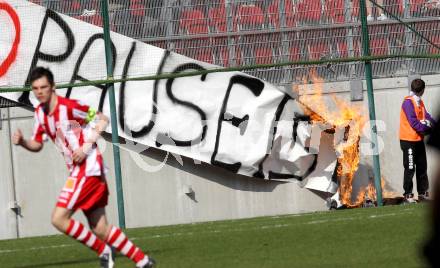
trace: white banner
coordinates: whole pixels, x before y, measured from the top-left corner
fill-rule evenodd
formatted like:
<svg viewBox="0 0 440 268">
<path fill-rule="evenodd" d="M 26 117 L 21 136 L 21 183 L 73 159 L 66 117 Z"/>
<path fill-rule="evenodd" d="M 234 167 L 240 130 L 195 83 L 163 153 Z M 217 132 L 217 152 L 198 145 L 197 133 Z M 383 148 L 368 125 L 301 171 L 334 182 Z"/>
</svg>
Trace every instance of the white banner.
<svg viewBox="0 0 440 268">
<path fill-rule="evenodd" d="M 336 164 L 336 157 L 331 140 L 320 144 L 320 154 L 307 148 L 312 136 L 310 122 L 297 102 L 285 93 L 268 83 L 240 72 L 230 72 L 155 81 L 137 81 L 115 84 L 117 102 L 119 135 L 129 141 L 162 149 L 171 153 L 188 157 L 228 169 L 232 172 L 259 178 L 278 179 L 310 180 L 313 189 L 334 192 L 334 184 L 331 180 Z M 62 15 L 25 1 L 13 0 L 0 3 L 0 86 L 24 85 L 28 83 L 28 73 L 36 66 L 48 67 L 54 72 L 56 82 L 78 82 L 106 77 L 105 53 L 102 29 L 67 16 Z M 176 73 L 207 69 L 214 66 L 140 42 L 116 33 L 111 33 L 115 58 L 114 77 L 133 77 L 148 74 Z M 56 90 L 59 95 L 80 100 L 110 115 L 107 86 L 98 86 Z M 32 93 L 5 93 L 0 95 L 15 101 L 37 103 Z"/>
</svg>

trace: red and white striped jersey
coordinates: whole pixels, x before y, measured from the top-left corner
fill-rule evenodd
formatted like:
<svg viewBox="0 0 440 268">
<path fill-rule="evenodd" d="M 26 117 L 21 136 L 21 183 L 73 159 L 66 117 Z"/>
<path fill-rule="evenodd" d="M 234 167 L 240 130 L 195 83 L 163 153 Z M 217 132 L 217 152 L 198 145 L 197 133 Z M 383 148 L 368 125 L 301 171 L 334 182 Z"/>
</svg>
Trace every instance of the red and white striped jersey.
<svg viewBox="0 0 440 268">
<path fill-rule="evenodd" d="M 88 154 L 85 160 L 80 164 L 73 163 L 72 156 L 74 151 L 82 146 L 87 141 L 93 130 L 95 115 L 95 111 L 88 106 L 83 104 L 78 101 L 57 96 L 57 104 L 53 112 L 49 114 L 45 112 L 41 104 L 35 109 L 35 124 L 32 139 L 40 143 L 44 141 L 44 135 L 47 135 L 56 145 L 58 149 L 63 155 L 70 173 L 71 177 L 96 176 L 100 176 L 104 174 L 104 169 L 103 158 L 98 148 L 95 143 L 92 149 Z"/>
</svg>

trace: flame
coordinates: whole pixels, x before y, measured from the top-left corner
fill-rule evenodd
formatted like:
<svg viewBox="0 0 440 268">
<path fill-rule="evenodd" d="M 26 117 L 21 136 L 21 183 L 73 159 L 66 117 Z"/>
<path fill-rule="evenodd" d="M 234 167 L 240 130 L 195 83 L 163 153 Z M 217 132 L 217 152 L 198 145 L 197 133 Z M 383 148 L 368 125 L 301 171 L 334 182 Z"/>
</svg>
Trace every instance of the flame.
<svg viewBox="0 0 440 268">
<path fill-rule="evenodd" d="M 389 191 L 387 189 L 386 181 L 384 177 L 381 177 L 381 184 L 382 194 L 382 198 L 394 198 L 398 196 L 399 196 L 399 194 L 395 192 Z M 368 186 L 367 186 L 365 191 L 367 195 L 366 197 L 371 200 L 374 201 L 378 200 L 377 199 L 377 196 L 376 189 L 374 185 L 374 182 L 370 182 Z"/>
<path fill-rule="evenodd" d="M 367 118 L 361 105 L 354 105 L 340 98 L 335 95 L 331 95 L 332 105 L 335 107 L 330 109 L 330 103 L 325 102 L 322 92 L 324 81 L 317 76 L 315 72 L 312 72 L 310 77 L 312 82 L 311 87 L 312 94 L 301 95 L 298 100 L 305 108 L 306 112 L 310 115 L 312 123 L 318 122 L 330 124 L 333 129 L 345 129 L 343 141 L 334 145 L 335 149 L 338 154 L 338 161 L 337 174 L 340 181 L 339 192 L 342 204 L 348 207 L 356 207 L 361 206 L 365 199 L 366 195 L 365 191 L 361 191 L 354 201 L 352 199 L 352 186 L 354 175 L 358 168 L 360 160 L 359 143 L 362 129 L 367 121 Z M 293 89 L 299 92 L 299 87 L 297 86 Z M 368 196 L 373 195 L 368 192 Z M 306 80 L 303 84 L 307 84 Z"/>
<path fill-rule="evenodd" d="M 325 102 L 322 92 L 324 83 L 323 79 L 317 76 L 315 71 L 312 71 L 310 76 L 312 84 L 308 85 L 308 80 L 304 79 L 304 88 L 306 92 L 299 97 L 299 103 L 303 105 L 306 112 L 310 117 L 313 123 L 324 123 L 334 130 L 337 129 L 345 129 L 343 141 L 334 145 L 338 158 L 337 174 L 339 179 L 339 194 L 342 204 L 349 208 L 360 207 L 367 201 L 374 203 L 377 199 L 376 189 L 373 180 L 367 186 L 360 189 L 354 201 L 352 198 L 354 175 L 359 166 L 360 158 L 359 144 L 362 130 L 368 119 L 366 113 L 361 105 L 355 105 L 340 98 L 333 94 L 330 99 L 334 103 Z M 383 198 L 392 198 L 400 195 L 386 190 L 386 181 L 383 177 L 381 178 L 382 194 Z M 298 94 L 300 90 L 298 85 L 295 85 L 293 89 Z"/>
</svg>

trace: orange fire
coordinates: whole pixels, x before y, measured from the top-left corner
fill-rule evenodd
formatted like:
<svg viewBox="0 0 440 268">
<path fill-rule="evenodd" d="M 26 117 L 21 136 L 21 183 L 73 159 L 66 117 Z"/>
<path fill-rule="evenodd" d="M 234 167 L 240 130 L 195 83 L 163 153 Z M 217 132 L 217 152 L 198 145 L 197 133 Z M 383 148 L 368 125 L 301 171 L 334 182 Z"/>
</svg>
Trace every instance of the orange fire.
<svg viewBox="0 0 440 268">
<path fill-rule="evenodd" d="M 387 188 L 386 181 L 382 176 L 381 181 L 382 197 L 385 198 L 394 198 L 397 196 L 399 196 L 399 194 L 385 189 Z M 366 188 L 365 186 L 366 192 L 366 198 L 367 198 L 373 201 L 376 201 L 377 197 L 376 190 L 374 184 L 374 182 L 370 182 L 368 186 Z"/>
<path fill-rule="evenodd" d="M 326 100 L 322 93 L 324 84 L 323 79 L 319 78 L 316 74 L 312 74 L 311 79 L 313 83 L 299 98 L 299 102 L 303 105 L 310 116 L 312 121 L 326 123 L 332 125 L 334 129 L 345 129 L 344 137 L 342 141 L 334 145 L 335 149 L 338 154 L 338 163 L 337 174 L 340 181 L 339 192 L 342 204 L 348 207 L 358 207 L 362 205 L 366 197 L 373 199 L 373 194 L 374 186 L 369 184 L 367 191 L 360 191 L 356 199 L 352 201 L 352 187 L 354 175 L 358 168 L 360 159 L 359 143 L 362 129 L 367 121 L 364 110 L 361 105 L 354 105 L 333 94 Z M 295 87 L 294 90 L 299 91 L 299 87 Z"/>
</svg>

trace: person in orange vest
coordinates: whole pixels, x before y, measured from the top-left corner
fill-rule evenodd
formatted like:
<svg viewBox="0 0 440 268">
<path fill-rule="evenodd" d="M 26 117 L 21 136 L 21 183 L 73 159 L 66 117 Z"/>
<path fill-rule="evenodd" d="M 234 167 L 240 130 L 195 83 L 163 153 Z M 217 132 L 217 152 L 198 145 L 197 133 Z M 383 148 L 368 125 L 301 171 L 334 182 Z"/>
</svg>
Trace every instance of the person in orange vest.
<svg viewBox="0 0 440 268">
<path fill-rule="evenodd" d="M 428 195 L 429 183 L 427 173 L 427 163 L 425 145 L 423 140 L 425 135 L 431 131 L 436 122 L 426 110 L 425 106 L 421 98 L 425 89 L 425 82 L 421 79 L 414 79 L 411 84 L 411 91 L 409 96 L 405 97 L 402 106 L 400 114 L 400 129 L 399 133 L 400 139 L 400 146 L 403 152 L 404 178 L 403 184 L 405 203 L 416 203 L 413 193 L 413 178 L 415 172 L 416 174 L 417 187 L 418 197 L 418 201 L 424 201 L 428 199 Z"/>
</svg>

